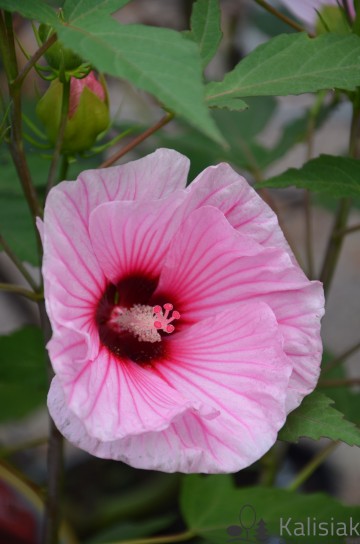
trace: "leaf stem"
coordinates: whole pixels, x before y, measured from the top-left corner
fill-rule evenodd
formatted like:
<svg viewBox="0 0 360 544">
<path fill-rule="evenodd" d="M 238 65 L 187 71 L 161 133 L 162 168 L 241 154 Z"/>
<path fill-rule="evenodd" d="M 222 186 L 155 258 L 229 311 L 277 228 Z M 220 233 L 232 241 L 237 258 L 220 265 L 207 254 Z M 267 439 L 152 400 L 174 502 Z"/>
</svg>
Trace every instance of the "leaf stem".
<svg viewBox="0 0 360 544">
<path fill-rule="evenodd" d="M 32 288 L 35 293 L 40 293 L 40 287 L 36 283 L 21 261 L 13 251 L 6 241 L 4 237 L 0 233 L 0 244 L 7 255 L 22 275 L 27 282 Z"/>
<path fill-rule="evenodd" d="M 342 363 L 354 353 L 360 349 L 360 342 L 359 342 L 334 359 L 327 365 L 325 366 L 323 370 L 323 374 L 328 372 Z"/>
<path fill-rule="evenodd" d="M 308 464 L 302 469 L 291 483 L 287 487 L 288 490 L 293 491 L 297 490 L 313 473 L 327 458 L 337 447 L 341 443 L 338 441 L 334 441 L 336 442 L 331 442 L 324 448 L 318 452 Z"/>
<path fill-rule="evenodd" d="M 140 539 L 130 540 L 124 540 L 105 543 L 108 544 L 169 544 L 181 542 L 185 541 L 190 540 L 196 536 L 196 533 L 190 530 L 174 535 L 154 537 Z"/>
<path fill-rule="evenodd" d="M 61 151 L 64 139 L 66 126 L 68 118 L 69 105 L 70 95 L 70 80 L 64 77 L 62 82 L 63 88 L 60 122 L 57 139 L 55 145 L 54 152 L 49 171 L 46 188 L 46 195 L 54 185 L 56 181 L 57 171 L 58 165 L 61 155 Z"/>
<path fill-rule="evenodd" d="M 294 29 L 299 32 L 304 32 L 305 30 L 304 28 L 295 21 L 280 12 L 264 0 L 254 0 L 255 4 L 256 3 L 270 13 L 286 24 Z M 312 34 L 308 33 L 310 37 L 314 36 Z"/>
<path fill-rule="evenodd" d="M 18 74 L 14 81 L 12 82 L 13 86 L 21 86 L 25 78 L 29 72 L 34 66 L 44 53 L 57 41 L 57 37 L 55 33 L 50 36 L 48 40 L 44 42 L 41 46 L 28 61 L 23 68 Z"/>
<path fill-rule="evenodd" d="M 2 291 L 20 295 L 25 297 L 33 301 L 38 302 L 43 299 L 43 294 L 41 293 L 37 293 L 33 291 L 31 291 L 19 285 L 4 283 L 0 283 L 0 291 Z"/>
<path fill-rule="evenodd" d="M 173 113 L 168 113 L 159 120 L 159 121 L 152 126 L 136 137 L 128 144 L 104 161 L 98 168 L 105 168 L 110 166 L 114 163 L 121 158 L 131 150 L 141 143 L 161 128 L 167 124 L 173 119 L 174 115 Z"/>
</svg>

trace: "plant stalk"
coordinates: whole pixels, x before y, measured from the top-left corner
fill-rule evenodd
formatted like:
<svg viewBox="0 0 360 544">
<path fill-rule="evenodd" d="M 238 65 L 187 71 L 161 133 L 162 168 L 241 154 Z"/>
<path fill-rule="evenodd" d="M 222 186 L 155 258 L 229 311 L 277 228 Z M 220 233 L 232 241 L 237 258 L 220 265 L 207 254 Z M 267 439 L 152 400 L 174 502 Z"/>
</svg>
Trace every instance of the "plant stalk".
<svg viewBox="0 0 360 544">
<path fill-rule="evenodd" d="M 292 28 L 299 32 L 304 32 L 305 30 L 304 28 L 295 21 L 280 12 L 264 0 L 254 0 L 257 4 L 273 15 L 286 24 Z M 310 33 L 308 35 L 312 36 Z"/>
<path fill-rule="evenodd" d="M 125 155 L 130 151 L 149 137 L 161 128 L 167 124 L 173 119 L 174 115 L 173 113 L 167 113 L 165 116 L 152 126 L 136 137 L 128 144 L 123 148 L 115 153 L 103 162 L 98 168 L 105 168 L 110 166 Z"/>
<path fill-rule="evenodd" d="M 288 490 L 293 491 L 297 490 L 315 471 L 327 458 L 338 446 L 340 444 L 339 440 L 334 442 L 331 442 L 324 448 L 317 453 L 313 458 L 299 473 L 295 478 L 287 487 Z"/>
<path fill-rule="evenodd" d="M 20 295 L 25 297 L 32 301 L 37 302 L 43 300 L 43 295 L 40 293 L 36 293 L 25 288 L 19 285 L 4 283 L 0 283 L 0 291 L 2 291 Z"/>
<path fill-rule="evenodd" d="M 43 522 L 41 544 L 59 544 L 59 531 L 61 523 L 62 514 L 60 505 L 61 503 L 61 495 L 63 475 L 63 438 L 49 415 L 49 434 L 47 460 L 48 482 Z M 52 333 L 50 323 L 46 311 L 44 301 L 39 306 L 40 319 L 44 336 L 45 344 L 49 341 Z M 49 358 L 47 357 L 48 375 L 50 384 L 55 375 Z"/>
</svg>

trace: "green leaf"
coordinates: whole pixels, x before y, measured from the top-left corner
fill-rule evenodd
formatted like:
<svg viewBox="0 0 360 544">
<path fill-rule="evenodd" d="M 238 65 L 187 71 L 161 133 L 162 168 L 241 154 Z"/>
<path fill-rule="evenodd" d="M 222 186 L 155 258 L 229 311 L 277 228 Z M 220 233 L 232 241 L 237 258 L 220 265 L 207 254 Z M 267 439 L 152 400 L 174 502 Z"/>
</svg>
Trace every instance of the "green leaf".
<svg viewBox="0 0 360 544">
<path fill-rule="evenodd" d="M 99 18 L 111 14 L 120 9 L 131 0 L 66 0 L 63 7 L 64 19 L 71 24 L 84 22 L 85 19 L 95 17 Z"/>
<path fill-rule="evenodd" d="M 95 66 L 99 71 L 128 80 L 136 86 L 152 94 L 168 109 L 183 117 L 195 127 L 217 141 L 222 141 L 222 137 L 211 117 L 204 101 L 204 86 L 202 80 L 202 71 L 198 47 L 192 40 L 187 39 L 178 32 L 168 29 L 139 25 L 121 25 L 109 17 L 100 19 L 95 12 L 85 18 L 62 26 L 60 20 L 56 27 L 59 38 L 63 43 Z"/>
<path fill-rule="evenodd" d="M 294 185 L 299 188 L 305 188 L 312 191 L 324 193 L 337 197 L 360 197 L 360 161 L 354 159 L 336 156 L 322 155 L 321 156 L 308 162 L 299 169 L 292 168 L 283 173 L 268 180 L 258 185 L 259 188 L 264 187 L 282 188 Z"/>
<path fill-rule="evenodd" d="M 225 99 L 232 99 L 252 96 L 283 95 L 298 94 L 336 88 L 348 90 L 354 90 L 360 83 L 360 37 L 353 35 L 342 36 L 335 34 L 327 33 L 311 40 L 306 33 L 280 35 L 261 45 L 241 61 L 232 71 L 225 75 L 223 81 L 208 83 L 206 90 L 206 98 L 209 106 L 215 106 L 223 103 Z"/>
<path fill-rule="evenodd" d="M 233 486 L 231 477 L 227 475 L 206 476 L 196 475 L 184 477 L 181 499 L 181 509 L 188 527 L 197 534 L 216 544 L 231 541 L 230 527 L 242 529 L 241 536 L 249 542 L 260 542 L 259 535 L 259 523 L 261 519 L 265 522 L 266 530 L 269 536 L 276 537 L 282 536 L 284 542 L 304 544 L 318 544 L 321 540 L 318 534 L 307 534 L 307 525 L 309 518 L 312 523 L 315 517 L 318 528 L 320 523 L 325 523 L 330 530 L 331 522 L 338 523 L 346 523 L 348 529 L 346 534 L 350 534 L 350 519 L 359 520 L 360 508 L 344 506 L 332 498 L 320 493 L 303 495 L 282 489 L 263 487 L 252 487 L 237 489 Z M 344 530 L 342 535 L 331 536 L 331 544 L 345 543 Z M 304 524 L 304 535 L 294 534 L 295 523 Z M 236 541 L 240 541 L 238 532 Z M 284 525 L 288 527 L 289 535 Z M 282 542 L 277 539 L 273 542 Z M 321 538 L 327 542 L 326 537 Z M 289 517 L 291 521 L 287 524 Z"/>
<path fill-rule="evenodd" d="M 48 4 L 45 0 L 33 0 L 29 1 L 25 0 L 0 0 L 0 8 L 12 12 L 16 12 L 20 13 L 24 17 L 33 20 L 50 24 L 56 23 L 57 19 L 55 12 Z"/>
<path fill-rule="evenodd" d="M 22 417 L 45 403 L 47 387 L 47 377 L 44 345 L 42 334 L 38 327 L 28 326 L 9 335 L 0 336 L 0 421 L 5 421 Z"/>
<path fill-rule="evenodd" d="M 285 426 L 281 430 L 278 437 L 281 440 L 292 442 L 297 442 L 300 437 L 307 437 L 314 440 L 318 440 L 323 437 L 333 440 L 340 440 L 349 444 L 360 446 L 360 429 L 354 424 L 344 419 L 344 415 L 340 412 L 331 406 L 334 401 L 323 394 L 318 392 L 314 392 L 303 400 L 302 404 L 288 416 Z"/>
<path fill-rule="evenodd" d="M 221 13 L 218 0 L 197 0 L 193 5 L 191 20 L 191 34 L 193 38 L 198 44 L 203 67 L 206 67 L 209 62 L 215 54 L 222 38 L 221 23 Z"/>
</svg>

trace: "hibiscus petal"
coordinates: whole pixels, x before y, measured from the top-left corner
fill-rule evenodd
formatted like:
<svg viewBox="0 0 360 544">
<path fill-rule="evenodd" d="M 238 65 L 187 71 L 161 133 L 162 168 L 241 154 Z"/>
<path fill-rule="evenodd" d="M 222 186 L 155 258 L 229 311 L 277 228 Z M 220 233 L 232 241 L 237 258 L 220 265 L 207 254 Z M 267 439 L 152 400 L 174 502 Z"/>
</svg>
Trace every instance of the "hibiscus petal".
<svg viewBox="0 0 360 544">
<path fill-rule="evenodd" d="M 52 358 L 70 410 L 83 421 L 88 433 L 92 436 L 104 441 L 112 440 L 134 435 L 150 430 L 157 431 L 167 428 L 174 419 L 188 410 L 201 413 L 205 417 L 214 417 L 218 414 L 215 409 L 206 407 L 196 400 L 189 400 L 156 375 L 150 367 L 141 366 L 131 361 L 121 361 L 103 347 L 94 361 L 73 359 L 76 348 L 61 354 L 62 360 L 61 364 L 57 364 L 55 353 L 52 350 Z"/>
<path fill-rule="evenodd" d="M 177 209 L 185 197 L 184 192 L 178 191 L 164 199 L 145 202 L 111 202 L 100 205 L 93 211 L 90 217 L 90 233 L 93 249 L 104 273 L 111 282 L 115 284 L 122 278 L 136 274 L 142 274 L 152 277 L 159 276 L 165 255 L 171 241 L 179 227 L 179 216 Z"/>
<path fill-rule="evenodd" d="M 74 444 L 100 457 L 122 460 L 136 467 L 162 470 L 168 472 L 234 472 L 252 463 L 271 447 L 286 417 L 285 408 L 286 387 L 291 370 L 291 363 L 284 355 L 276 319 L 269 307 L 261 303 L 253 303 L 243 308 L 239 306 L 237 315 L 230 309 L 169 338 L 172 354 L 168 361 L 157 364 L 156 371 L 162 381 L 175 386 L 176 395 L 184 394 L 200 406 L 210 406 L 209 413 L 186 410 L 165 428 L 157 432 L 153 430 L 119 440 L 103 441 L 95 440 L 93 434 L 67 406 L 63 390 L 57 379 L 53 380 L 49 396 L 49 406 L 51 414 L 62 433 Z"/>
<path fill-rule="evenodd" d="M 324 302 L 322 288 L 320 282 L 309 282 L 299 267 L 294 265 L 285 251 L 278 248 L 265 248 L 248 236 L 244 236 L 232 228 L 220 210 L 207 206 L 193 212 L 185 221 L 176 239 L 171 244 L 163 266 L 156 296 L 171 293 L 184 322 L 193 323 L 225 309 L 235 303 L 253 300 L 262 300 L 270 306 L 277 317 L 284 340 L 284 349 L 293 362 L 294 371 L 289 390 L 288 409 L 292 409 L 300 403 L 303 396 L 314 389 L 318 377 L 321 358 L 321 344 L 319 340 L 320 320 L 323 314 Z"/>
<path fill-rule="evenodd" d="M 187 189 L 186 211 L 187 215 L 192 211 L 203 206 L 213 206 L 222 211 L 231 225 L 242 234 L 250 237 L 265 247 L 277 247 L 283 249 L 295 260 L 291 250 L 279 226 L 277 216 L 249 184 L 246 179 L 233 170 L 226 162 L 206 168 L 190 185 Z"/>
<path fill-rule="evenodd" d="M 88 216 L 94 207 L 102 203 L 117 200 L 153 200 L 163 198 L 177 190 L 185 188 L 189 169 L 189 159 L 183 155 L 172 149 L 161 148 L 142 158 L 128 163 L 104 169 L 88 170 L 79 175 L 78 179 L 81 183 L 84 196 L 88 199 Z"/>
</svg>

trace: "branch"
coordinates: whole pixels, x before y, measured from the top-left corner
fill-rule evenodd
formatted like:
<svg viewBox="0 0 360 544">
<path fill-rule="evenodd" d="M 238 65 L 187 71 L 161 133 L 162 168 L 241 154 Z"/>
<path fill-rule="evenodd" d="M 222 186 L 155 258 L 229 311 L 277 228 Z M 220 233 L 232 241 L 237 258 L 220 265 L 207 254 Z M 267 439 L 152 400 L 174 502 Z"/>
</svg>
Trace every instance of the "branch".
<svg viewBox="0 0 360 544">
<path fill-rule="evenodd" d="M 43 43 L 42 45 L 28 61 L 12 83 L 13 86 L 20 86 L 27 75 L 44 53 L 57 41 L 57 37 L 55 33 L 50 36 L 48 40 Z"/>
<path fill-rule="evenodd" d="M 334 233 L 334 236 L 338 237 L 342 237 L 352 233 L 356 232 L 360 230 L 360 224 L 358 224 L 353 226 L 344 228 Z"/>
<path fill-rule="evenodd" d="M 59 530 L 61 523 L 61 494 L 63 470 L 63 438 L 50 416 L 49 421 L 49 433 L 47 461 L 48 484 L 46 497 L 41 540 L 42 544 L 58 544 L 59 540 Z M 52 333 L 50 323 L 46 311 L 44 302 L 39 302 L 39 309 L 41 324 L 44 335 L 45 346 L 50 339 Z M 54 373 L 49 357 L 46 355 L 47 361 L 49 383 L 51 383 Z"/>
<path fill-rule="evenodd" d="M 327 365 L 325 366 L 323 370 L 323 374 L 328 372 L 334 368 L 342 363 L 354 353 L 360 349 L 360 342 L 359 342 L 353 346 L 337 357 Z"/>
<path fill-rule="evenodd" d="M 269 4 L 264 0 L 254 0 L 257 4 L 286 24 L 291 27 L 297 31 L 302 32 L 306 31 L 303 27 L 296 22 L 277 10 L 272 6 Z M 314 37 L 313 35 L 308 32 L 308 33 L 310 37 Z"/>
<path fill-rule="evenodd" d="M 315 471 L 337 447 L 341 443 L 338 441 L 334 441 L 336 442 L 331 442 L 324 448 L 317 453 L 314 457 L 299 473 L 295 478 L 287 487 L 288 490 L 293 491 L 297 490 Z"/>
<path fill-rule="evenodd" d="M 7 243 L 3 236 L 0 233 L 0 244 L 7 255 L 28 283 L 32 288 L 34 292 L 39 293 L 39 288 L 38 286 L 21 261 L 13 251 Z"/>
<path fill-rule="evenodd" d="M 101 164 L 98 168 L 105 168 L 110 166 L 146 139 L 153 134 L 158 130 L 167 124 L 173 119 L 174 115 L 173 113 L 168 113 L 154 125 L 135 138 L 128 144 L 123 148 L 115 153 Z"/>
<path fill-rule="evenodd" d="M 38 302 L 42 300 L 43 300 L 43 294 L 41 293 L 36 293 L 25 288 L 21 286 L 13 284 L 1 283 L 0 284 L 0 291 L 2 291 L 17 294 L 25 297 L 33 301 Z"/>
</svg>

